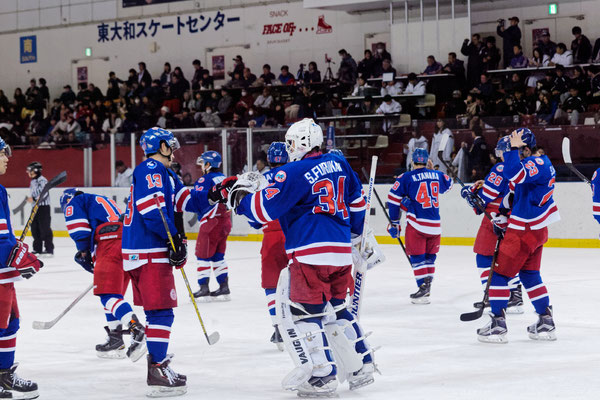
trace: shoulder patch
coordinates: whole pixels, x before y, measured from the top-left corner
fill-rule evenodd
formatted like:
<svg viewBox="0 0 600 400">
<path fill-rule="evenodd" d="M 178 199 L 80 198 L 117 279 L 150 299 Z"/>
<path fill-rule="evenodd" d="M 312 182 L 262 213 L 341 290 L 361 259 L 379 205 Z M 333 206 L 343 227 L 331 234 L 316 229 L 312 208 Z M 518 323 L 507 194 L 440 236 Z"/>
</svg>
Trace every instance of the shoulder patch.
<svg viewBox="0 0 600 400">
<path fill-rule="evenodd" d="M 536 156 L 535 161 L 538 165 L 543 165 L 544 163 L 543 159 L 538 157 L 537 158 Z"/>
<path fill-rule="evenodd" d="M 280 183 L 284 182 L 286 180 L 287 176 L 286 172 L 282 170 L 279 170 L 274 177 L 274 180 Z"/>
<path fill-rule="evenodd" d="M 503 172 L 504 166 L 502 165 L 498 165 L 496 168 L 498 172 Z"/>
<path fill-rule="evenodd" d="M 592 180 L 595 180 L 597 175 L 597 172 L 599 171 L 595 171 L 593 175 Z"/>
<path fill-rule="evenodd" d="M 152 161 L 147 162 L 147 164 L 146 164 L 149 169 L 153 169 L 157 167 L 157 165 L 156 161 L 150 160 Z"/>
<path fill-rule="evenodd" d="M 203 177 L 199 178 L 198 183 L 203 183 L 205 179 L 206 178 Z"/>
</svg>

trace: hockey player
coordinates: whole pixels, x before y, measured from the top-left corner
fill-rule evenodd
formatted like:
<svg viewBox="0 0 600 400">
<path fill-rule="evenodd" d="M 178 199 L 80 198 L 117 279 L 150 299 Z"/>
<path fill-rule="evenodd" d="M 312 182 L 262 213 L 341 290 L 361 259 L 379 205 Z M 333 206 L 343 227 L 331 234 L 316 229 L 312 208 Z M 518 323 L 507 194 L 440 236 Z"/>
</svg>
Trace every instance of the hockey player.
<svg viewBox="0 0 600 400">
<path fill-rule="evenodd" d="M 197 268 L 199 289 L 194 295 L 198 299 L 208 300 L 230 301 L 230 290 L 228 284 L 228 267 L 224 258 L 226 249 L 227 239 L 232 227 L 230 212 L 224 204 L 217 204 L 203 214 L 197 214 L 200 225 L 195 251 L 198 264 Z M 220 171 L 222 163 L 221 155 L 215 151 L 206 151 L 197 160 L 197 164 L 201 168 L 203 175 L 199 178 L 194 187 L 196 191 L 202 192 L 206 195 L 215 185 L 223 181 L 225 177 Z M 209 285 L 211 270 L 213 270 L 219 287 L 216 291 L 210 292 Z"/>
<path fill-rule="evenodd" d="M 129 271 L 133 288 L 134 304 L 143 307 L 146 315 L 146 339 L 148 351 L 148 368 L 147 383 L 150 389 L 147 395 L 151 397 L 176 396 L 186 393 L 186 376 L 174 372 L 169 366 L 172 356 L 167 354 L 169 339 L 174 317 L 173 308 L 177 306 L 177 297 L 172 268 L 182 268 L 186 262 L 187 254 L 184 232 L 178 231 L 174 223 L 174 212 L 183 210 L 201 213 L 210 205 L 207 198 L 195 190 L 193 196 L 171 170 L 167 169 L 173 160 L 173 154 L 179 147 L 179 143 L 170 131 L 155 127 L 146 131 L 139 140 L 147 159 L 135 168 L 124 221 L 122 248 L 125 271 Z M 174 248 L 170 244 L 161 216 L 156 204 L 158 199 L 173 238 Z"/>
<path fill-rule="evenodd" d="M 104 196 L 86 193 L 74 188 L 64 190 L 60 202 L 70 237 L 75 241 L 77 252 L 74 258 L 85 270 L 94 274 L 94 295 L 99 296 L 107 321 L 106 329 L 108 336 L 106 343 L 96 345 L 97 356 L 101 358 L 123 358 L 128 357 L 134 362 L 138 360 L 146 353 L 145 330 L 129 303 L 122 298 L 129 284 L 129 276 L 123 269 L 123 261 L 121 253 L 121 240 L 123 225 L 120 221 L 121 213 L 114 201 Z M 131 334 L 131 346 L 126 351 L 123 339 L 123 326 Z"/>
<path fill-rule="evenodd" d="M 16 344 L 16 336 L 20 324 L 19 313 L 14 282 L 23 278 L 29 279 L 44 265 L 29 250 L 26 244 L 16 239 L 13 233 L 10 218 L 10 211 L 6 189 L 0 185 L 0 399 L 33 399 L 38 397 L 38 385 L 31 381 L 20 378 L 15 371 L 19 363 L 14 363 Z M 7 171 L 8 163 L 11 152 L 10 148 L 0 137 L 0 175 L 4 175 Z"/>
<path fill-rule="evenodd" d="M 430 290 L 435 271 L 435 262 L 440 245 L 441 227 L 439 209 L 439 195 L 445 193 L 451 189 L 452 181 L 449 176 L 439 171 L 433 170 L 427 150 L 423 149 L 415 149 L 412 160 L 413 170 L 405 173 L 397 178 L 388 195 L 388 203 L 390 218 L 392 222 L 388 227 L 388 232 L 392 238 L 397 238 L 401 233 L 400 219 L 402 210 L 406 211 L 406 250 L 410 258 L 417 285 L 418 291 L 410 295 L 412 304 L 429 304 Z"/>
<path fill-rule="evenodd" d="M 352 251 L 359 246 L 365 210 L 365 201 L 361 193 L 362 185 L 344 158 L 334 154 L 322 154 L 320 148 L 323 141 L 322 129 L 311 119 L 304 119 L 290 126 L 285 136 L 290 163 L 279 168 L 270 185 L 242 176 L 231 188 L 227 202 L 237 213 L 264 224 L 278 218 L 286 239 L 285 247 L 290 261 L 289 267 L 283 270 L 278 282 L 276 303 L 278 320 L 286 348 L 297 366 L 283 381 L 284 388 L 298 391 L 298 396 L 333 396 L 337 386 L 336 374 L 340 374 L 342 381 L 348 379 L 351 390 L 373 383 L 374 364 L 372 354 L 359 323 L 346 308 L 345 301 L 348 291 L 353 292 L 352 265 Z M 370 254 L 375 254 L 377 244 L 372 237 L 361 255 L 365 259 Z M 340 357 L 336 366 L 331 347 Z M 325 334 L 337 328 L 336 334 Z M 228 186 L 233 181 L 225 181 L 223 185 Z"/>
<path fill-rule="evenodd" d="M 537 322 L 527 328 L 530 338 L 536 340 L 556 340 L 555 327 L 548 295 L 546 287 L 542 281 L 540 273 L 541 259 L 543 247 L 548 238 L 547 226 L 559 220 L 560 216 L 553 198 L 555 182 L 555 171 L 548 157 L 538 153 L 534 134 L 527 127 L 513 132 L 510 136 L 511 150 L 504 153 L 504 177 L 515 185 L 513 205 L 506 232 L 500 246 L 499 253 L 494 267 L 489 294 L 491 309 L 491 320 L 485 327 L 478 329 L 478 339 L 483 342 L 506 343 L 507 328 L 505 318 L 505 313 L 510 295 L 509 282 L 518 274 L 539 317 Z M 530 151 L 532 155 L 521 160 L 520 155 L 522 148 Z"/>
<path fill-rule="evenodd" d="M 596 220 L 600 223 L 600 167 L 595 172 L 592 178 L 591 183 L 593 195 L 593 215 Z"/>
<path fill-rule="evenodd" d="M 467 200 L 477 215 L 482 214 L 481 205 L 494 220 L 490 221 L 487 217 L 483 218 L 477 234 L 473 250 L 476 255 L 476 264 L 479 271 L 482 285 L 486 287 L 498 236 L 503 234 L 502 230 L 506 228 L 509 203 L 510 186 L 508 180 L 504 176 L 504 152 L 510 150 L 510 138 L 506 135 L 498 141 L 495 151 L 497 158 L 501 161 L 494 165 L 484 180 L 475 182 L 471 187 L 465 186 L 461 191 L 461 196 Z M 512 314 L 522 314 L 522 294 L 520 281 L 516 278 L 510 282 L 511 296 L 508 304 L 507 313 Z M 482 303 L 475 303 L 475 307 L 481 307 Z M 484 306 L 489 307 L 489 302 Z"/>
</svg>

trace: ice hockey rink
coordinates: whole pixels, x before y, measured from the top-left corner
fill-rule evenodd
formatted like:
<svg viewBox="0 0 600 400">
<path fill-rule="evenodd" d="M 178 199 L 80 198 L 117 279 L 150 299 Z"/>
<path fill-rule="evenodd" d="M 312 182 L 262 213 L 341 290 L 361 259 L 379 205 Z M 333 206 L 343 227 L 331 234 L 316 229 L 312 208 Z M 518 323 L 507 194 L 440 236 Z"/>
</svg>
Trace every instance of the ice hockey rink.
<svg viewBox="0 0 600 400">
<path fill-rule="evenodd" d="M 469 323 L 459 321 L 459 314 L 472 310 L 472 303 L 482 296 L 470 246 L 442 246 L 430 305 L 411 305 L 407 296 L 417 288 L 399 245 L 383 245 L 388 261 L 368 272 L 361 320 L 365 329 L 373 332 L 370 341 L 373 346 L 381 346 L 375 357 L 381 373 L 373 385 L 351 392 L 342 384 L 338 389 L 339 397 L 350 399 L 523 399 L 528 398 L 593 399 L 600 392 L 598 338 L 600 324 L 595 307 L 600 301 L 597 249 L 548 248 L 544 252 L 542 273 L 554 306 L 558 340 L 554 342 L 535 342 L 528 338 L 525 327 L 537 318 L 527 299 L 524 315 L 508 315 L 509 343 L 505 345 L 478 343 L 474 330 L 487 322 L 487 316 Z M 89 294 L 51 330 L 33 331 L 32 320 L 51 320 L 90 284 L 92 276 L 80 268 L 72 259 L 74 248 L 69 238 L 56 238 L 56 257 L 45 260 L 45 266 L 33 279 L 17 283 L 21 315 L 21 329 L 18 336 L 17 355 L 20 375 L 39 383 L 41 399 L 144 399 L 146 389 L 146 367 L 144 359 L 134 364 L 127 360 L 97 359 L 94 347 L 105 340 L 103 311 L 97 298 Z M 188 376 L 188 399 L 294 399 L 296 394 L 281 390 L 281 379 L 293 367 L 289 355 L 278 351 L 269 341 L 272 329 L 260 283 L 260 243 L 230 241 L 227 255 L 230 267 L 231 302 L 199 304 L 208 332 L 218 331 L 222 339 L 212 347 L 207 344 L 190 302 L 180 272 L 175 272 L 180 305 L 177 309 L 169 352 L 175 354 L 173 369 Z M 185 267 L 195 286 L 194 260 Z"/>
</svg>

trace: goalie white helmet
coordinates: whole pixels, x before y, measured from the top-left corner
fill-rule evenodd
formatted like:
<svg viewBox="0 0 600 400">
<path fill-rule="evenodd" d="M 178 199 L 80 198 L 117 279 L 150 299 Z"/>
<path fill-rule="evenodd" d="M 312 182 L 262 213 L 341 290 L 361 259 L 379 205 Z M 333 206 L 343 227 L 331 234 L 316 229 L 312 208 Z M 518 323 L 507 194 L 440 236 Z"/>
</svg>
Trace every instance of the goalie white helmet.
<svg viewBox="0 0 600 400">
<path fill-rule="evenodd" d="M 314 122 L 314 119 L 306 118 L 293 124 L 286 132 L 285 139 L 290 161 L 297 161 L 301 159 L 310 151 L 314 148 L 322 145 L 323 141 L 323 132 L 320 126 Z"/>
</svg>

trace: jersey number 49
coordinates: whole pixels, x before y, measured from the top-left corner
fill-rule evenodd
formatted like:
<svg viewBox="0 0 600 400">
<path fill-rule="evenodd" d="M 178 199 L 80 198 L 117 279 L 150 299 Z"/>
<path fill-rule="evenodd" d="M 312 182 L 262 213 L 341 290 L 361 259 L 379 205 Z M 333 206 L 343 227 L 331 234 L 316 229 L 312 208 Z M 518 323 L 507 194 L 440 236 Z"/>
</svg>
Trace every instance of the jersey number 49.
<svg viewBox="0 0 600 400">
<path fill-rule="evenodd" d="M 429 182 L 421 182 L 416 196 L 416 201 L 421 204 L 422 208 L 425 209 L 431 208 L 433 206 L 435 208 L 439 208 L 439 200 L 438 202 L 439 194 L 439 182 L 435 181 Z"/>
</svg>

